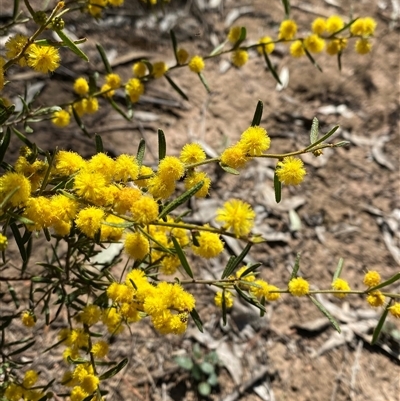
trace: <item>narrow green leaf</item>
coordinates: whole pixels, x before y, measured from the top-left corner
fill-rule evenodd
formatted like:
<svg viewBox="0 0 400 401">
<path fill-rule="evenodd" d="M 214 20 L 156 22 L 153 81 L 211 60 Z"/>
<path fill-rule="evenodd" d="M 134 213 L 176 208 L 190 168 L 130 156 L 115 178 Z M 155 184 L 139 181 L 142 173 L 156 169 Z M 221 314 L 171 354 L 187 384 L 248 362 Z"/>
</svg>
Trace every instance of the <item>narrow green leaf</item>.
<svg viewBox="0 0 400 401">
<path fill-rule="evenodd" d="M 241 29 L 239 37 L 236 43 L 234 44 L 233 49 L 237 49 L 240 45 L 246 38 L 247 34 L 246 28 L 245 27 L 241 27 Z"/>
<path fill-rule="evenodd" d="M 256 264 L 251 264 L 240 276 L 240 278 L 244 277 L 255 271 L 258 267 L 262 265 L 262 263 L 254 263 Z"/>
<path fill-rule="evenodd" d="M 249 303 L 261 310 L 265 313 L 266 311 L 265 307 L 259 303 L 259 302 L 252 298 L 243 291 L 237 286 L 235 284 L 234 288 L 240 297 Z M 248 284 L 248 282 L 245 283 Z"/>
<path fill-rule="evenodd" d="M 10 315 L 6 316 L 2 316 L 1 315 L 0 320 L 2 323 L 0 325 L 0 330 L 2 331 L 10 325 L 13 320 L 14 316 L 13 315 Z M 0 345 L 1 347 L 1 343 Z"/>
<path fill-rule="evenodd" d="M 315 60 L 311 54 L 304 45 L 304 50 L 306 54 L 306 55 L 312 64 L 321 72 L 323 72 L 321 67 L 319 65 Z"/>
<path fill-rule="evenodd" d="M 226 44 L 229 41 L 227 40 L 226 40 L 220 44 L 216 47 L 214 48 L 210 54 L 210 56 L 213 56 L 221 52 L 223 48 Z"/>
<path fill-rule="evenodd" d="M 179 64 L 177 53 L 178 49 L 176 37 L 173 30 L 171 28 L 170 33 L 170 35 L 172 43 L 174 54 L 176 61 L 177 64 Z"/>
<path fill-rule="evenodd" d="M 131 117 L 121 109 L 115 101 L 111 98 L 107 98 L 107 99 L 115 111 L 117 111 L 125 120 L 130 121 L 132 120 L 132 117 Z M 130 113 L 130 114 L 134 115 L 131 113 Z"/>
<path fill-rule="evenodd" d="M 0 98 L 0 125 L 1 125 L 7 121 L 8 119 L 13 113 L 15 109 L 15 105 L 8 106 L 4 105 L 3 101 Z"/>
<path fill-rule="evenodd" d="M 89 60 L 85 53 L 77 47 L 75 43 L 61 30 L 55 29 L 55 31 L 62 40 L 64 43 L 72 52 L 85 61 L 88 62 Z"/>
<path fill-rule="evenodd" d="M 33 221 L 18 214 L 14 213 L 9 210 L 7 211 L 7 215 L 11 216 L 11 217 L 25 225 L 31 225 L 35 224 Z M 3 201 L 1 205 L 0 204 L 0 209 L 3 205 L 3 203 L 6 204 L 9 198 L 9 193 L 5 199 L 6 202 Z M 14 193 L 15 191 L 11 192 Z"/>
<path fill-rule="evenodd" d="M 145 153 L 146 147 L 146 143 L 144 139 L 142 138 L 141 137 L 139 144 L 136 159 L 137 157 L 138 164 L 140 168 L 142 166 Z"/>
<path fill-rule="evenodd" d="M 246 246 L 238 256 L 234 258 L 231 265 L 229 267 L 229 271 L 226 267 L 221 278 L 223 279 L 230 276 L 239 265 L 244 259 L 250 250 L 253 244 L 249 243 Z"/>
<path fill-rule="evenodd" d="M 221 276 L 221 279 L 223 279 L 230 276 L 233 271 L 232 266 L 233 265 L 236 258 L 236 257 L 232 255 L 229 259 L 225 268 Z"/>
<path fill-rule="evenodd" d="M 128 358 L 125 358 L 116 366 L 113 368 L 107 371 L 98 378 L 102 381 L 110 378 L 114 376 L 120 372 L 128 363 Z"/>
<path fill-rule="evenodd" d="M 158 217 L 160 219 L 164 218 L 166 216 L 175 209 L 184 203 L 189 199 L 203 186 L 204 182 L 205 181 L 200 181 L 194 186 L 192 188 L 185 192 L 173 201 L 164 207 Z"/>
<path fill-rule="evenodd" d="M 209 94 L 210 93 L 211 93 L 210 89 L 208 85 L 204 75 L 202 73 L 198 73 L 198 75 L 203 85 Z"/>
<path fill-rule="evenodd" d="M 11 356 L 19 354 L 25 351 L 30 348 L 35 344 L 36 340 L 34 340 L 32 341 L 20 348 L 9 353 L 8 356 Z"/>
<path fill-rule="evenodd" d="M 158 137 L 158 143 L 159 161 L 160 161 L 164 159 L 166 155 L 166 142 L 165 135 L 162 129 L 158 129 L 158 133 L 157 131 Z"/>
<path fill-rule="evenodd" d="M 26 138 L 26 136 L 19 131 L 14 127 L 12 127 L 12 129 L 16 136 L 31 149 L 35 146 L 34 145 L 30 140 Z"/>
<path fill-rule="evenodd" d="M 97 49 L 99 53 L 105 68 L 105 69 L 108 75 L 112 73 L 112 69 L 107 57 L 104 49 L 101 44 L 97 43 L 96 46 Z"/>
<path fill-rule="evenodd" d="M 285 19 L 289 19 L 290 15 L 290 1 L 288 0 L 282 0 L 283 6 L 284 6 L 285 14 Z"/>
<path fill-rule="evenodd" d="M 392 284 L 397 281 L 400 280 L 400 273 L 398 273 L 396 274 L 387 280 L 373 287 L 367 289 L 365 292 L 366 293 L 372 292 L 384 287 L 388 286 L 388 285 Z"/>
<path fill-rule="evenodd" d="M 340 258 L 336 269 L 333 276 L 332 283 L 333 283 L 340 277 L 342 270 L 344 262 L 344 259 L 342 258 Z"/>
<path fill-rule="evenodd" d="M 300 261 L 301 253 L 297 253 L 295 262 L 291 275 L 290 280 L 291 280 L 297 277 L 297 274 L 299 270 L 300 266 Z"/>
<path fill-rule="evenodd" d="M 199 315 L 195 308 L 190 313 L 191 316 L 196 325 L 200 332 L 203 332 L 203 324 Z"/>
<path fill-rule="evenodd" d="M 341 72 L 342 70 L 342 65 L 341 60 L 342 54 L 341 50 L 337 55 L 338 70 Z"/>
<path fill-rule="evenodd" d="M 18 15 L 20 10 L 19 9 L 19 5 L 20 1 L 18 0 L 14 0 L 13 9 L 12 20 L 15 21 L 16 21 Z"/>
<path fill-rule="evenodd" d="M 6 131 L 3 136 L 0 147 L 0 163 L 2 162 L 7 151 L 10 141 L 11 135 L 11 131 L 10 127 L 7 127 Z M 1 125 L 1 121 L 0 123 Z"/>
<path fill-rule="evenodd" d="M 7 282 L 7 286 L 14 303 L 17 309 L 19 308 L 20 304 L 18 298 L 18 297 L 14 288 L 11 284 Z"/>
<path fill-rule="evenodd" d="M 391 302 L 389 302 L 385 308 L 378 322 L 378 323 L 373 332 L 371 343 L 371 345 L 372 345 L 376 344 L 378 340 L 384 324 L 388 314 L 390 305 L 391 305 Z"/>
<path fill-rule="evenodd" d="M 279 76 L 276 71 L 271 62 L 267 52 L 266 53 L 265 45 L 263 48 L 263 55 L 269 70 L 273 76 L 276 81 L 282 86 Z"/>
<path fill-rule="evenodd" d="M 92 138 L 91 137 L 88 131 L 87 131 L 85 126 L 82 120 L 78 114 L 73 106 L 72 107 L 72 112 L 75 120 L 78 126 L 82 131 L 88 138 Z"/>
<path fill-rule="evenodd" d="M 309 296 L 309 297 L 311 300 L 317 307 L 328 319 L 332 325 L 338 333 L 341 333 L 341 331 L 340 327 L 338 323 L 334 318 L 322 304 L 316 299 L 310 295 Z"/>
<path fill-rule="evenodd" d="M 17 244 L 22 260 L 25 261 L 27 260 L 27 255 L 21 235 L 15 223 L 10 224 L 10 226 L 13 233 L 13 235 Z"/>
<path fill-rule="evenodd" d="M 279 179 L 276 173 L 276 169 L 275 171 L 274 174 L 274 183 L 275 199 L 277 203 L 281 203 L 280 202 L 282 198 L 282 184 Z"/>
<path fill-rule="evenodd" d="M 95 135 L 95 143 L 96 153 L 104 153 L 104 148 L 102 139 L 100 135 L 96 134 Z"/>
<path fill-rule="evenodd" d="M 261 122 L 263 111 L 263 103 L 260 99 L 257 104 L 256 108 L 251 125 L 252 126 L 258 126 L 262 123 Z"/>
<path fill-rule="evenodd" d="M 193 273 L 188 262 L 186 257 L 179 243 L 175 237 L 173 236 L 171 236 L 171 238 L 180 261 L 184 269 L 189 276 L 189 277 L 193 279 L 194 277 Z"/>
<path fill-rule="evenodd" d="M 348 145 L 351 143 L 348 141 L 341 141 L 339 142 L 334 144 L 334 147 L 343 147 Z"/>
<path fill-rule="evenodd" d="M 234 175 L 240 175 L 240 172 L 237 170 L 224 164 L 221 161 L 219 164 L 222 169 L 228 173 Z"/>
<path fill-rule="evenodd" d="M 314 116 L 312 123 L 310 134 L 310 144 L 312 144 L 317 141 L 319 132 L 319 122 L 317 118 L 315 117 Z"/>
<path fill-rule="evenodd" d="M 223 326 L 226 326 L 227 320 L 227 314 L 226 299 L 225 292 L 226 294 L 225 287 L 222 292 L 222 314 Z"/>
<path fill-rule="evenodd" d="M 164 76 L 167 80 L 169 83 L 178 94 L 184 99 L 188 101 L 189 99 L 188 97 L 180 88 L 172 79 L 168 74 L 165 74 Z"/>
<path fill-rule="evenodd" d="M 305 148 L 305 150 L 308 150 L 313 148 L 323 142 L 335 133 L 339 127 L 338 125 L 334 127 L 330 130 L 330 131 L 315 142 L 312 144 Z"/>
</svg>

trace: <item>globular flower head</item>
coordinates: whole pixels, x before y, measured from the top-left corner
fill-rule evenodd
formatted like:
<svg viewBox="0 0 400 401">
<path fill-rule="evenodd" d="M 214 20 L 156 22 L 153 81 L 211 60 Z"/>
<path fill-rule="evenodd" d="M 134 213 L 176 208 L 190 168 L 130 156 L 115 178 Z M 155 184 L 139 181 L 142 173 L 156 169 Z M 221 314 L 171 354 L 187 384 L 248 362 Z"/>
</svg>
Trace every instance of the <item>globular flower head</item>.
<svg viewBox="0 0 400 401">
<path fill-rule="evenodd" d="M 230 43 L 234 44 L 239 40 L 241 32 L 242 27 L 240 26 L 235 26 L 231 27 L 228 33 L 228 39 Z"/>
<path fill-rule="evenodd" d="M 36 383 L 38 379 L 39 375 L 38 374 L 35 370 L 28 370 L 25 374 L 24 376 L 23 383 L 24 388 L 29 388 L 33 387 Z"/>
<path fill-rule="evenodd" d="M 242 147 L 240 143 L 237 144 L 225 149 L 221 155 L 221 162 L 227 166 L 236 169 L 243 168 L 249 159 L 246 150 Z"/>
<path fill-rule="evenodd" d="M 8 240 L 6 236 L 2 234 L 0 234 L 0 251 L 4 251 L 7 248 L 8 244 Z"/>
<path fill-rule="evenodd" d="M 158 205 L 156 201 L 152 197 L 144 195 L 134 202 L 131 208 L 132 217 L 135 222 L 141 224 L 147 224 L 152 222 L 156 220 L 158 216 Z"/>
<path fill-rule="evenodd" d="M 90 238 L 94 238 L 95 234 L 100 230 L 102 222 L 106 213 L 102 209 L 92 206 L 90 206 L 80 211 L 77 216 L 75 220 L 75 224 L 80 230 L 83 233 Z"/>
<path fill-rule="evenodd" d="M 73 86 L 74 92 L 81 96 L 85 96 L 89 91 L 89 85 L 87 80 L 83 77 L 78 77 L 75 81 Z"/>
<path fill-rule="evenodd" d="M 84 112 L 89 114 L 93 114 L 98 111 L 99 107 L 98 99 L 95 97 L 89 97 L 84 104 L 85 105 L 85 109 Z"/>
<path fill-rule="evenodd" d="M 7 201 L 13 206 L 25 205 L 31 193 L 31 184 L 28 178 L 26 178 L 23 174 L 11 172 L 6 172 L 0 179 L 0 203 L 11 193 L 13 193 L 11 197 Z"/>
<path fill-rule="evenodd" d="M 127 187 L 123 187 L 117 191 L 114 197 L 114 201 L 113 206 L 115 211 L 120 214 L 125 214 L 130 208 L 133 203 L 134 202 L 139 199 L 142 195 L 141 191 L 137 188 Z"/>
<path fill-rule="evenodd" d="M 85 166 L 86 162 L 80 155 L 74 152 L 70 151 L 65 151 L 61 150 L 56 154 L 55 161 L 55 174 L 64 176 L 68 176 L 73 174 Z"/>
<path fill-rule="evenodd" d="M 156 79 L 160 78 L 168 71 L 168 67 L 165 62 L 160 61 L 162 62 L 157 62 L 153 64 L 153 67 L 152 74 Z"/>
<path fill-rule="evenodd" d="M 204 69 L 205 65 L 203 58 L 201 56 L 195 55 L 196 56 L 192 57 L 188 64 L 189 68 L 192 72 L 199 73 Z"/>
<path fill-rule="evenodd" d="M 236 199 L 231 199 L 224 204 L 222 209 L 218 209 L 216 213 L 216 221 L 223 223 L 223 228 L 226 230 L 232 230 L 237 237 L 243 236 L 249 234 L 254 224 L 255 212 L 252 210 L 251 205 L 243 201 Z"/>
<path fill-rule="evenodd" d="M 344 27 L 344 22 L 341 17 L 336 15 L 333 15 L 329 17 L 326 22 L 326 29 L 328 33 L 334 33 L 338 31 Z"/>
<path fill-rule="evenodd" d="M 144 87 L 142 83 L 139 79 L 135 78 L 131 78 L 128 82 L 125 87 L 125 91 L 129 96 L 132 103 L 134 103 L 138 102 L 140 97 L 144 92 Z"/>
<path fill-rule="evenodd" d="M 368 294 L 366 299 L 369 305 L 373 307 L 379 307 L 383 305 L 385 301 L 385 296 L 379 291 L 375 291 L 368 293 Z"/>
<path fill-rule="evenodd" d="M 232 52 L 231 59 L 232 63 L 235 67 L 239 68 L 246 64 L 249 56 L 247 50 L 241 49 L 239 49 Z"/>
<path fill-rule="evenodd" d="M 106 7 L 108 0 L 90 0 L 88 7 L 88 10 L 91 16 L 92 16 L 95 18 L 101 18 L 101 15 L 104 8 Z"/>
<path fill-rule="evenodd" d="M 372 287 L 378 285 L 381 281 L 381 277 L 379 273 L 379 272 L 373 270 L 367 272 L 364 277 L 363 282 L 367 287 Z"/>
<path fill-rule="evenodd" d="M 159 164 L 157 173 L 160 178 L 166 181 L 175 181 L 179 179 L 183 176 L 185 171 L 183 163 L 176 157 L 170 156 L 166 156 L 161 160 Z"/>
<path fill-rule="evenodd" d="M 115 164 L 116 164 L 114 160 L 103 152 L 100 152 L 91 157 L 91 159 L 87 163 L 86 167 L 87 171 L 94 173 L 98 173 L 102 175 L 105 179 L 107 183 L 110 183 L 112 179 L 114 174 Z"/>
<path fill-rule="evenodd" d="M 176 55 L 177 57 L 177 63 L 181 65 L 186 63 L 189 57 L 189 53 L 183 48 L 179 48 Z"/>
<path fill-rule="evenodd" d="M 92 304 L 90 305 L 86 305 L 82 310 L 79 315 L 79 321 L 83 323 L 89 325 L 87 326 L 91 326 L 95 324 L 100 320 L 101 316 L 101 310 L 99 306 Z"/>
<path fill-rule="evenodd" d="M 330 55 L 335 55 L 343 51 L 347 46 L 347 39 L 343 38 L 339 38 L 341 39 L 337 39 L 329 40 L 326 47 L 326 52 Z"/>
<path fill-rule="evenodd" d="M 279 181 L 286 185 L 299 185 L 303 181 L 306 174 L 302 160 L 298 158 L 292 156 L 288 156 L 283 159 L 283 161 L 278 162 L 276 171 Z"/>
<path fill-rule="evenodd" d="M 28 311 L 24 311 L 21 316 L 21 320 L 24 326 L 29 327 L 29 328 L 35 326 L 36 322 L 36 318 L 35 314 L 31 311 L 27 310 Z"/>
<path fill-rule="evenodd" d="M 335 290 L 346 291 L 350 291 L 351 289 L 348 283 L 344 279 L 338 278 L 332 283 L 332 289 Z M 343 298 L 348 294 L 344 293 L 338 293 L 334 294 L 337 298 Z"/>
<path fill-rule="evenodd" d="M 150 248 L 149 244 L 149 240 L 142 234 L 138 232 L 133 233 L 127 233 L 124 244 L 124 251 L 132 258 L 136 260 L 142 260 L 149 252 Z"/>
<path fill-rule="evenodd" d="M 28 57 L 27 62 L 28 66 L 39 72 L 46 73 L 55 71 L 59 67 L 60 63 L 60 56 L 57 48 L 50 46 L 41 46 L 33 44 L 28 47 L 27 53 Z"/>
<path fill-rule="evenodd" d="M 231 292 L 229 291 L 218 291 L 215 296 L 214 298 L 214 302 L 216 306 L 222 308 L 223 304 L 224 300 L 225 302 L 225 306 L 227 309 L 231 309 L 233 305 L 233 297 Z"/>
<path fill-rule="evenodd" d="M 102 173 L 91 172 L 84 169 L 75 176 L 73 187 L 77 195 L 87 200 L 100 205 L 104 204 L 104 191 L 107 183 L 105 178 Z"/>
<path fill-rule="evenodd" d="M 105 341 L 100 340 L 100 341 L 97 342 L 92 344 L 91 352 L 95 358 L 103 358 L 108 354 L 109 348 L 109 344 Z"/>
<path fill-rule="evenodd" d="M 206 159 L 206 155 L 204 151 L 201 146 L 197 143 L 191 143 L 189 144 L 185 144 L 181 151 L 180 155 L 180 159 L 182 163 L 187 164 L 191 164 L 201 162 L 205 160 Z"/>
<path fill-rule="evenodd" d="M 260 45 L 261 46 L 257 46 L 257 52 L 262 56 L 264 51 L 268 54 L 272 53 L 275 47 L 275 43 L 273 43 L 273 39 L 272 38 L 268 36 L 263 36 L 265 37 L 260 38 L 258 42 Z"/>
<path fill-rule="evenodd" d="M 394 317 L 399 319 L 400 317 L 400 302 L 394 302 L 388 309 L 389 311 Z"/>
<path fill-rule="evenodd" d="M 4 47 L 7 50 L 5 56 L 9 59 L 11 59 L 17 56 L 22 50 L 26 44 L 28 40 L 28 38 L 24 35 L 20 34 L 16 34 L 15 36 L 9 38 L 6 42 Z M 18 63 L 21 67 L 26 66 L 26 61 L 25 57 L 21 57 L 18 62 Z"/>
<path fill-rule="evenodd" d="M 114 180 L 119 181 L 126 182 L 130 179 L 131 180 L 135 180 L 139 175 L 139 166 L 137 161 L 135 157 L 127 154 L 119 155 L 115 161 L 114 168 L 114 172 L 113 176 Z"/>
<path fill-rule="evenodd" d="M 194 196 L 197 198 L 204 198 L 208 195 L 211 183 L 211 179 L 210 178 L 206 172 L 198 171 L 191 171 L 186 177 L 184 181 L 185 188 L 188 190 L 190 189 L 203 180 L 203 184 L 201 188 L 196 192 Z"/>
<path fill-rule="evenodd" d="M 371 51 L 372 47 L 372 44 L 368 39 L 362 38 L 358 40 L 357 39 L 355 46 L 356 51 L 357 53 L 362 55 L 367 54 Z"/>
<path fill-rule="evenodd" d="M 118 74 L 114 73 L 109 73 L 111 74 L 107 74 L 105 78 L 106 78 L 106 84 L 108 84 L 110 88 L 114 89 L 118 89 L 121 85 L 121 78 Z"/>
<path fill-rule="evenodd" d="M 141 61 L 139 61 L 132 66 L 132 71 L 135 77 L 140 78 L 141 78 L 147 74 L 147 67 L 145 63 Z"/>
<path fill-rule="evenodd" d="M 71 117 L 70 113 L 66 110 L 61 109 L 63 110 L 54 111 L 52 118 L 52 123 L 57 126 L 61 128 L 68 126 L 70 122 L 70 117 Z"/>
<path fill-rule="evenodd" d="M 180 265 L 181 265 L 181 263 L 178 256 L 174 255 L 172 256 L 166 256 L 161 260 L 160 265 L 161 266 L 160 270 L 163 274 L 167 275 L 171 275 L 175 273 Z"/>
<path fill-rule="evenodd" d="M 305 51 L 303 43 L 301 40 L 297 40 L 293 42 L 290 47 L 290 53 L 293 57 L 297 58 L 301 57 L 305 55 Z"/>
<path fill-rule="evenodd" d="M 258 156 L 270 148 L 270 139 L 266 130 L 259 126 L 251 126 L 243 132 L 240 139 L 239 144 L 249 156 Z"/>
<path fill-rule="evenodd" d="M 281 24 L 279 30 L 279 39 L 288 40 L 292 40 L 295 36 L 297 32 L 297 24 L 292 20 L 283 20 Z"/>
<path fill-rule="evenodd" d="M 311 27 L 314 34 L 320 35 L 324 33 L 326 29 L 326 21 L 324 18 L 318 17 L 312 23 Z"/>
<path fill-rule="evenodd" d="M 373 18 L 369 17 L 365 17 L 367 18 L 360 18 L 358 19 L 351 25 L 350 30 L 351 34 L 357 36 L 369 36 L 373 35 L 376 27 L 376 22 Z"/>
<path fill-rule="evenodd" d="M 303 296 L 308 294 L 309 292 L 309 283 L 304 279 L 300 277 L 295 278 L 291 279 L 288 285 L 288 289 L 291 294 L 295 296 Z"/>
<path fill-rule="evenodd" d="M 307 50 L 312 53 L 321 53 L 325 46 L 325 41 L 316 34 L 313 34 L 309 36 L 304 40 L 304 45 Z"/>
<path fill-rule="evenodd" d="M 167 180 L 157 174 L 147 180 L 148 192 L 156 199 L 166 199 L 170 197 L 174 193 L 176 186 L 176 181 L 171 179 Z"/>
<path fill-rule="evenodd" d="M 214 233 L 205 231 L 201 231 L 196 238 L 198 243 L 198 245 L 193 244 L 192 247 L 193 252 L 197 255 L 203 257 L 207 259 L 213 258 L 217 256 L 222 252 L 224 247 L 223 243 L 220 238 L 219 234 Z"/>
</svg>

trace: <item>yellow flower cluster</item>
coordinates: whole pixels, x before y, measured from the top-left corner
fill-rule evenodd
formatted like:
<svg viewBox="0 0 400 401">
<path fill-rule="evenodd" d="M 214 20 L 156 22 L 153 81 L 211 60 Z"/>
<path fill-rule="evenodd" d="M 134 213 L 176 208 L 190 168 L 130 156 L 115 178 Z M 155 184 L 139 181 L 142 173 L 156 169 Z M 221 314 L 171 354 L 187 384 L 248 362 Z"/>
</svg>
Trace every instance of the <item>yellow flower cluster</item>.
<svg viewBox="0 0 400 401">
<path fill-rule="evenodd" d="M 14 383 L 9 384 L 6 389 L 4 395 L 7 400 L 16 401 L 23 399 L 29 401 L 36 401 L 43 398 L 46 398 L 46 393 L 39 389 L 33 389 L 38 380 L 39 376 L 35 370 L 28 370 L 25 374 L 21 385 Z"/>
<path fill-rule="evenodd" d="M 178 284 L 172 284 L 165 282 L 161 282 L 156 285 L 151 284 L 147 279 L 143 271 L 134 269 L 127 276 L 124 284 L 112 283 L 107 290 L 107 295 L 114 303 L 115 311 L 120 317 L 120 323 L 124 318 L 128 323 L 139 320 L 143 316 L 149 316 L 154 326 L 160 333 L 165 334 L 171 333 L 176 334 L 182 334 L 186 329 L 189 315 L 195 306 L 195 300 L 193 296 L 187 292 Z"/>
<path fill-rule="evenodd" d="M 251 126 L 243 132 L 239 141 L 235 144 L 223 151 L 221 155 L 221 162 L 225 165 L 234 169 L 243 168 L 248 161 L 253 157 L 262 155 L 270 146 L 270 139 L 267 132 L 264 128 L 257 126 Z"/>
</svg>

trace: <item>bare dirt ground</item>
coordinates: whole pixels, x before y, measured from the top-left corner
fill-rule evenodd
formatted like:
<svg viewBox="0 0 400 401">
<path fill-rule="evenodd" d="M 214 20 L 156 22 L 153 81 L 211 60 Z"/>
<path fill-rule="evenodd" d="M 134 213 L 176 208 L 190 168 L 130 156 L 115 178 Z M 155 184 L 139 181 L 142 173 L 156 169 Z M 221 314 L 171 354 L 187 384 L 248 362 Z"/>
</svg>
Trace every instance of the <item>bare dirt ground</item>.
<svg viewBox="0 0 400 401">
<path fill-rule="evenodd" d="M 338 71 L 336 59 L 324 54 L 316 57 L 324 72 L 319 72 L 308 60 L 291 58 L 285 45 L 278 45 L 271 58 L 279 73 L 289 71 L 287 87 L 279 91 L 263 60 L 251 52 L 248 64 L 239 70 L 229 66 L 227 56 L 207 62 L 205 76 L 212 91 L 209 95 L 191 71 L 180 70 L 170 74 L 189 97 L 189 102 L 182 100 L 164 79 L 149 83 L 142 101 L 135 105 L 133 122 L 128 122 L 104 104 L 101 113 L 85 120 L 89 132 L 101 134 L 107 151 L 114 156 L 126 151 L 135 154 L 140 138 L 145 138 L 149 146 L 148 162 L 156 163 L 158 127 L 166 132 L 169 154 L 176 155 L 187 141 L 201 141 L 209 151 L 218 153 L 228 144 L 237 140 L 243 130 L 250 125 L 258 98 L 264 102 L 263 124 L 272 139 L 271 153 L 286 152 L 308 145 L 312 117 L 318 117 L 322 133 L 340 124 L 333 141 L 349 140 L 350 146 L 328 151 L 321 158 L 303 157 L 309 175 L 300 187 L 283 189 L 283 203 L 277 205 L 273 198 L 273 162 L 255 160 L 238 178 L 222 174 L 217 167 L 208 169 L 214 182 L 209 199 L 192 203 L 195 218 L 208 222 L 213 211 L 229 198 L 238 197 L 251 203 L 259 215 L 257 229 L 270 239 L 250 255 L 253 260 L 262 262 L 261 276 L 282 288 L 286 285 L 297 253 L 302 252 L 301 271 L 315 286 L 328 287 L 339 258 L 345 258 L 344 276 L 354 289 L 363 289 L 362 276 L 369 269 L 379 270 L 385 279 L 400 271 L 399 112 L 399 2 L 389 0 L 352 2 L 313 0 L 309 2 L 292 1 L 292 16 L 305 34 L 315 16 L 343 15 L 372 16 L 379 23 L 372 53 L 365 56 L 356 54 L 351 45 L 342 58 L 342 72 Z M 200 334 L 193 325 L 183 337 L 161 337 L 145 322 L 132 326 L 132 336 L 127 332 L 112 345 L 114 361 L 127 356 L 130 362 L 109 387 L 109 400 L 198 400 L 194 384 L 185 372 L 177 369 L 172 356 L 191 351 L 197 341 L 205 351 L 216 349 L 225 366 L 220 369 L 218 390 L 209 398 L 214 400 L 395 401 L 400 399 L 399 323 L 392 320 L 380 345 L 370 346 L 371 333 L 380 313 L 371 310 L 361 296 L 342 303 L 328 296 L 321 299 L 340 322 L 343 332 L 340 337 L 307 299 L 286 298 L 268 306 L 266 316 L 259 318 L 253 310 L 237 302 L 228 320 L 228 327 L 222 327 L 220 311 L 212 306 L 213 292 L 208 288 L 191 288 L 197 296 L 197 308 L 205 324 L 205 334 Z M 68 23 L 68 29 L 78 37 L 87 36 L 89 42 L 83 46 L 91 60 L 89 65 L 76 60 L 75 56 L 65 55 L 62 68 L 50 78 L 20 75 L 18 83 L 8 86 L 10 91 L 17 91 L 23 84 L 45 83 L 37 103 L 48 105 L 70 100 L 76 72 L 87 74 L 103 67 L 94 45 L 101 42 L 119 74 L 128 80 L 132 63 L 143 57 L 174 62 L 168 30 L 174 28 L 178 41 L 193 54 L 208 54 L 216 43 L 224 40 L 230 24 L 245 26 L 251 42 L 266 34 L 275 37 L 284 13 L 280 2 L 204 1 L 183 2 L 177 9 L 166 7 L 167 15 L 150 15 L 134 3 L 107 13 L 102 21 L 95 23 L 82 16 Z M 94 153 L 93 139 L 86 138 L 74 124 L 63 130 L 39 124 L 31 138 L 44 149 L 67 148 L 89 155 Z M 198 278 L 218 277 L 226 261 L 226 255 L 209 263 L 194 266 Z M 54 369 L 63 370 L 55 355 L 35 356 L 35 363 L 49 379 Z M 38 340 L 38 345 L 53 343 L 57 327 L 49 327 Z M 220 4 L 217 8 L 202 8 L 198 5 Z"/>
</svg>

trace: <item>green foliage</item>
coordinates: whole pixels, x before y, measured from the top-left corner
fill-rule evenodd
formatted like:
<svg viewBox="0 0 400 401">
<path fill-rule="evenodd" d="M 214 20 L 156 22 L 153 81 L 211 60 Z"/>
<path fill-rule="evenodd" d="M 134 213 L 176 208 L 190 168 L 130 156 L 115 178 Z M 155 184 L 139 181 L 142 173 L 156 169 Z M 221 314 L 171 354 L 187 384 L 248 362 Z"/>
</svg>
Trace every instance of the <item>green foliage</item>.
<svg viewBox="0 0 400 401">
<path fill-rule="evenodd" d="M 204 397 L 208 397 L 214 389 L 218 388 L 218 374 L 221 364 L 215 351 L 211 351 L 207 353 L 203 352 L 198 343 L 193 344 L 192 354 L 178 356 L 174 358 L 178 366 L 190 373 L 190 379 L 200 396 Z"/>
</svg>

